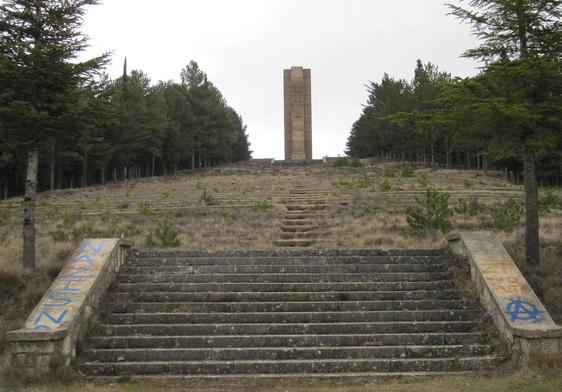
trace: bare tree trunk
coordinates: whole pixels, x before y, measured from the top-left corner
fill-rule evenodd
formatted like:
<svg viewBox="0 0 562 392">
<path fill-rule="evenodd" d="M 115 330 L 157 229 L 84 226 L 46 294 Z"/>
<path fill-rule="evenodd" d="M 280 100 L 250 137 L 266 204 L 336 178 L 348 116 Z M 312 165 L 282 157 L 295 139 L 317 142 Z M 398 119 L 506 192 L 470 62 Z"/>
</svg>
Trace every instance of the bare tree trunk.
<svg viewBox="0 0 562 392">
<path fill-rule="evenodd" d="M 87 158 L 86 156 L 82 167 L 81 183 L 81 187 L 84 188 L 87 186 L 87 172 L 88 168 L 87 163 Z"/>
<path fill-rule="evenodd" d="M 8 197 L 9 192 L 8 189 L 8 179 L 6 178 L 4 178 L 3 185 L 3 199 L 7 199 Z"/>
<path fill-rule="evenodd" d="M 536 178 L 536 163 L 533 153 L 526 151 L 524 158 L 524 171 L 525 193 L 525 209 L 526 231 L 525 236 L 526 252 L 525 257 L 527 266 L 538 267 L 540 264 L 539 231 L 538 204 L 538 194 Z"/>
<path fill-rule="evenodd" d="M 55 187 L 55 146 L 54 143 L 51 147 L 50 162 L 50 191 L 53 191 Z"/>
<path fill-rule="evenodd" d="M 151 176 L 154 177 L 155 175 L 155 168 L 156 158 L 154 153 L 152 156 L 152 169 Z"/>
<path fill-rule="evenodd" d="M 35 215 L 36 200 L 38 169 L 38 150 L 35 148 L 29 151 L 28 156 L 25 187 L 24 206 L 23 239 L 23 264 L 25 269 L 35 270 L 36 265 L 35 261 L 36 253 L 36 247 L 35 242 L 36 238 Z"/>
<path fill-rule="evenodd" d="M 192 166 L 191 168 L 192 170 L 195 169 L 195 155 L 193 147 L 192 149 L 191 156 Z"/>
<path fill-rule="evenodd" d="M 430 148 L 431 148 L 431 167 L 434 168 L 435 168 L 435 157 L 434 144 L 433 140 L 432 140 Z"/>
<path fill-rule="evenodd" d="M 487 157 L 483 157 L 483 168 L 485 175 L 488 175 L 488 159 Z"/>
<path fill-rule="evenodd" d="M 103 166 L 100 170 L 101 184 L 104 185 L 105 185 L 106 180 L 105 175 L 105 169 Z"/>
</svg>

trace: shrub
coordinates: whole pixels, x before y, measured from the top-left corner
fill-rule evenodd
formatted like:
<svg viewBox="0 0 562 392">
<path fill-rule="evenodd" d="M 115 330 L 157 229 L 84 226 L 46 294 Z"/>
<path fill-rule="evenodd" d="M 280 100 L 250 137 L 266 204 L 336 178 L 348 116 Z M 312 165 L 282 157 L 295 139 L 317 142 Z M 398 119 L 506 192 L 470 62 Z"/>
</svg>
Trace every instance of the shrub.
<svg viewBox="0 0 562 392">
<path fill-rule="evenodd" d="M 512 232 L 519 224 L 524 211 L 522 205 L 517 200 L 511 199 L 499 207 L 494 210 L 492 214 L 494 219 L 494 225 L 497 230 L 508 232 Z"/>
<path fill-rule="evenodd" d="M 350 165 L 350 164 L 347 158 L 337 158 L 333 163 L 333 167 L 349 167 Z"/>
<path fill-rule="evenodd" d="M 418 183 L 424 188 L 428 188 L 431 182 L 428 175 L 425 173 L 418 178 Z"/>
<path fill-rule="evenodd" d="M 262 212 L 267 210 L 273 207 L 271 203 L 270 204 L 268 200 L 264 200 L 260 201 L 257 201 L 253 203 L 249 206 L 252 211 L 257 212 Z"/>
<path fill-rule="evenodd" d="M 363 165 L 359 159 L 358 158 L 354 158 L 350 160 L 349 165 L 351 167 L 355 167 L 355 168 L 359 167 L 363 167 Z"/>
<path fill-rule="evenodd" d="M 468 216 L 472 217 L 477 216 L 480 211 L 481 207 L 476 197 L 472 197 L 469 203 L 464 199 L 459 199 L 457 205 L 453 209 L 456 214 Z"/>
<path fill-rule="evenodd" d="M 391 190 L 392 188 L 392 183 L 389 179 L 385 178 L 379 185 L 379 190 L 382 192 L 386 192 Z"/>
<path fill-rule="evenodd" d="M 154 209 L 153 208 L 149 203 L 145 202 L 142 202 L 138 204 L 137 208 L 137 212 L 141 215 L 145 217 L 150 218 L 154 217 L 155 213 Z"/>
<path fill-rule="evenodd" d="M 364 175 L 358 179 L 357 182 L 357 188 L 368 188 L 371 186 L 375 183 L 374 179 L 373 179 L 366 175 Z"/>
<path fill-rule="evenodd" d="M 50 235 L 53 241 L 56 242 L 64 242 L 68 241 L 69 237 L 67 233 L 61 228 L 57 226 L 57 229 L 51 232 Z"/>
<path fill-rule="evenodd" d="M 450 196 L 448 193 L 441 193 L 437 191 L 427 190 L 426 197 L 422 200 L 416 199 L 418 205 L 406 208 L 407 222 L 410 228 L 406 231 L 410 234 L 420 235 L 435 231 L 440 231 L 444 233 L 451 229 L 451 225 L 449 218 L 452 212 L 448 205 Z"/>
<path fill-rule="evenodd" d="M 145 241 L 145 245 L 148 247 L 177 247 L 181 245 L 181 241 L 177 238 L 178 234 L 177 230 L 173 226 L 167 218 L 159 223 L 157 228 L 153 232 L 149 233 Z"/>
<path fill-rule="evenodd" d="M 401 177 L 406 178 L 410 178 L 416 176 L 411 168 L 406 168 L 402 171 L 401 176 Z"/>
<path fill-rule="evenodd" d="M 206 189 L 204 189 L 200 197 L 200 199 L 204 204 L 209 205 L 215 205 L 218 203 L 217 202 L 212 193 Z"/>
<path fill-rule="evenodd" d="M 6 209 L 0 209 L 0 224 L 1 224 L 5 223 L 8 219 L 10 215 L 8 210 Z"/>
<path fill-rule="evenodd" d="M 556 209 L 561 207 L 561 201 L 559 196 L 551 190 L 539 190 L 538 204 L 539 214 L 541 215 L 545 215 L 550 213 L 552 209 Z"/>
</svg>

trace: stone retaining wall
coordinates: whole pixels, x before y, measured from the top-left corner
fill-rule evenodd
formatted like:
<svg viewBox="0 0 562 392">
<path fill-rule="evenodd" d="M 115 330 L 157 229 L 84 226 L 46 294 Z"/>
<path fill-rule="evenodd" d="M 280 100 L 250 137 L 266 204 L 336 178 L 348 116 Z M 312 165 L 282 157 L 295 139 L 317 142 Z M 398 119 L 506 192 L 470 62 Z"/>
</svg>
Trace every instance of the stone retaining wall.
<svg viewBox="0 0 562 392">
<path fill-rule="evenodd" d="M 491 315 L 501 335 L 509 345 L 516 359 L 526 363 L 530 361 L 541 360 L 553 355 L 558 358 L 562 353 L 562 328 L 555 323 L 510 256 L 496 236 L 489 232 L 460 232 L 448 235 L 449 246 L 454 253 L 468 257 L 470 263 L 472 279 L 475 283 L 480 295 L 480 299 L 483 305 Z"/>
<path fill-rule="evenodd" d="M 47 373 L 59 367 L 68 367 L 76 353 L 76 348 L 87 332 L 90 318 L 115 275 L 126 258 L 132 243 L 120 239 L 86 239 L 81 244 L 28 318 L 22 329 L 8 333 L 12 365 L 40 373 Z"/>
</svg>

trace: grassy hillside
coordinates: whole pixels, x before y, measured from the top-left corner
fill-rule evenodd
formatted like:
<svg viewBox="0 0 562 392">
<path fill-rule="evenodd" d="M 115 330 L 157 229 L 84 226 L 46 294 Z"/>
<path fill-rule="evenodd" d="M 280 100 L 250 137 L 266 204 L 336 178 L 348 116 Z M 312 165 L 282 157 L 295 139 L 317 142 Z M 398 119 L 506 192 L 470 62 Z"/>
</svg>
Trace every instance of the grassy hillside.
<svg viewBox="0 0 562 392">
<path fill-rule="evenodd" d="M 523 256 L 521 208 L 523 189 L 506 181 L 502 173 L 417 168 L 397 163 L 364 163 L 364 167 L 335 167 L 330 164 L 317 164 L 308 166 L 239 164 L 195 173 L 185 172 L 176 177 L 144 179 L 101 187 L 51 192 L 40 195 L 38 205 L 38 257 L 39 273 L 32 277 L 25 276 L 21 268 L 21 199 L 11 199 L 0 203 L 0 353 L 6 348 L 5 331 L 18 328 L 82 237 L 124 237 L 134 241 L 138 248 L 177 246 L 182 249 L 271 249 L 281 233 L 280 228 L 291 191 L 297 189 L 310 191 L 310 203 L 322 206 L 321 226 L 313 246 L 317 248 L 428 248 L 445 246 L 444 235 L 439 232 L 416 235 L 410 234 L 406 216 L 406 208 L 426 199 L 427 189 L 450 194 L 449 207 L 453 211 L 449 219 L 452 229 L 477 229 L 496 230 L 514 259 L 520 263 Z M 562 322 L 562 217 L 560 189 L 542 190 L 544 210 L 541 220 L 542 269 L 527 276 L 558 322 Z"/>
</svg>

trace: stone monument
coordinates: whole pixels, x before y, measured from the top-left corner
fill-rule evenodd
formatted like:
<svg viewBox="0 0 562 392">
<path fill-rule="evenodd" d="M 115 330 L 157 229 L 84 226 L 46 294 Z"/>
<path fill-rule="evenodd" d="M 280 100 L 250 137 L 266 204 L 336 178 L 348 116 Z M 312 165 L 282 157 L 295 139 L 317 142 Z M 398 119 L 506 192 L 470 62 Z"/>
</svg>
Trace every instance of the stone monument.
<svg viewBox="0 0 562 392">
<path fill-rule="evenodd" d="M 311 109 L 311 70 L 300 67 L 291 67 L 293 68 L 284 70 L 284 89 L 285 157 L 286 161 L 297 160 L 312 160 L 312 132 Z"/>
</svg>

